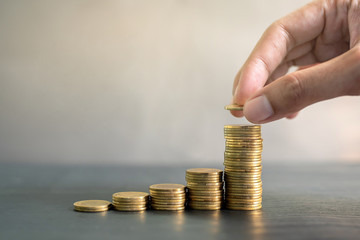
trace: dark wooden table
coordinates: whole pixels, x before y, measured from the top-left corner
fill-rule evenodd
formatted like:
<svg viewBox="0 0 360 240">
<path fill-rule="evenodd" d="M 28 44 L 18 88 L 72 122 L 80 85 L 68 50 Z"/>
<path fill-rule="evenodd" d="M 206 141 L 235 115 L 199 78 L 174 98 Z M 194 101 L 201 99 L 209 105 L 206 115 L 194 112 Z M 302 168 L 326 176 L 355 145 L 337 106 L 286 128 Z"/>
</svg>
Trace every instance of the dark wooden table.
<svg viewBox="0 0 360 240">
<path fill-rule="evenodd" d="M 149 211 L 141 213 L 127 213 L 112 211 L 104 213 L 82 213 L 73 211 L 72 206 L 74 201 L 86 199 L 102 199 L 111 200 L 112 193 L 119 191 L 147 191 L 149 184 L 165 182 L 185 183 L 184 176 L 186 167 L 199 167 L 197 166 L 169 167 L 89 166 L 68 166 L 13 164 L 1 163 L 0 168 L 0 239 L 112 239 L 255 239 L 360 239 L 360 165 L 331 163 L 313 164 L 264 164 L 263 169 L 263 209 L 259 211 L 200 211 L 188 210 L 181 213 L 171 212 Z M 223 168 L 219 166 L 209 166 Z"/>
</svg>

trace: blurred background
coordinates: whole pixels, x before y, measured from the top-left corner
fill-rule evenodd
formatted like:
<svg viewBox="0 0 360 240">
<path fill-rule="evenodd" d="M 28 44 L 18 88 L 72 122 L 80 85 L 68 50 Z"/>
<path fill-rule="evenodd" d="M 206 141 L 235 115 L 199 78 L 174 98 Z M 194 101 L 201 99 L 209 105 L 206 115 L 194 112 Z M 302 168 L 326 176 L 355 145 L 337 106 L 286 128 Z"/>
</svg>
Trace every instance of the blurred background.
<svg viewBox="0 0 360 240">
<path fill-rule="evenodd" d="M 234 118 L 222 108 L 230 102 L 233 78 L 265 29 L 274 21 L 308 2 L 304 0 L 257 0 L 247 1 L 231 0 L 225 1 L 191 0 L 117 0 L 70 0 L 55 1 L 39 0 L 0 0 L 0 162 L 16 162 L 69 164 L 126 164 L 131 165 L 222 164 L 224 147 L 223 125 L 237 123 L 248 123 L 243 119 Z M 296 119 L 279 121 L 263 125 L 264 150 L 263 162 L 279 162 L 360 161 L 360 97 L 342 97 L 311 106 L 303 110 Z"/>
</svg>

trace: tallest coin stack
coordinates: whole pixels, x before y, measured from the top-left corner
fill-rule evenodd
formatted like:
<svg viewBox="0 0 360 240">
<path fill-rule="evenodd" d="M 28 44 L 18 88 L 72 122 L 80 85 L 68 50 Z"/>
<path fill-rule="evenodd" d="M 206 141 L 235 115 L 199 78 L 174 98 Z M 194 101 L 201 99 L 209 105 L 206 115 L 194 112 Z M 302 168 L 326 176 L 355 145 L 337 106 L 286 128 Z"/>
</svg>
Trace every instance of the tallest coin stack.
<svg viewBox="0 0 360 240">
<path fill-rule="evenodd" d="M 262 168 L 261 163 L 262 146 L 261 129 L 261 125 L 226 125 L 224 128 L 224 133 L 226 141 L 224 157 L 225 173 L 225 207 L 234 210 L 254 210 L 262 208 L 262 189 L 261 172 Z"/>
</svg>

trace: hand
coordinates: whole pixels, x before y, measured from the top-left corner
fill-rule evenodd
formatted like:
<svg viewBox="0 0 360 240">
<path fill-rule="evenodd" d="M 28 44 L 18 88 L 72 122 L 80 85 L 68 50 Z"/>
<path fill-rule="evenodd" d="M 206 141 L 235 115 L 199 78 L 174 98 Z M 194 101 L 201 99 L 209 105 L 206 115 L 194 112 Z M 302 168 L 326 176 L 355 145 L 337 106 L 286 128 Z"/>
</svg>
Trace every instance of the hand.
<svg viewBox="0 0 360 240">
<path fill-rule="evenodd" d="M 233 88 L 233 102 L 244 106 L 244 112 L 231 112 L 235 116 L 240 117 L 244 115 L 252 123 L 265 123 L 285 117 L 291 118 L 296 116 L 298 111 L 314 103 L 324 100 L 346 95 L 360 95 L 360 0 L 319 0 L 311 3 L 275 22 L 266 30 L 249 57 L 235 78 Z M 300 66 L 297 71 L 287 74 L 288 69 L 292 66 Z"/>
</svg>

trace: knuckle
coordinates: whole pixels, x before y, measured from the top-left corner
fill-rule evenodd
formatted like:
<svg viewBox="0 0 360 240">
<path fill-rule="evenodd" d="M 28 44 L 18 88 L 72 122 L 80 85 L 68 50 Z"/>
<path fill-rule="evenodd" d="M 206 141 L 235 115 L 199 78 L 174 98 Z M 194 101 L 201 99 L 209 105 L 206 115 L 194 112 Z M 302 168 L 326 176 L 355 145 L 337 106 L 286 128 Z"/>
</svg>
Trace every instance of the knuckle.
<svg viewBox="0 0 360 240">
<path fill-rule="evenodd" d="M 285 81 L 284 97 L 289 105 L 289 109 L 292 109 L 297 107 L 302 104 L 305 94 L 304 88 L 302 83 L 299 79 L 295 74 L 289 74 Z"/>
</svg>

